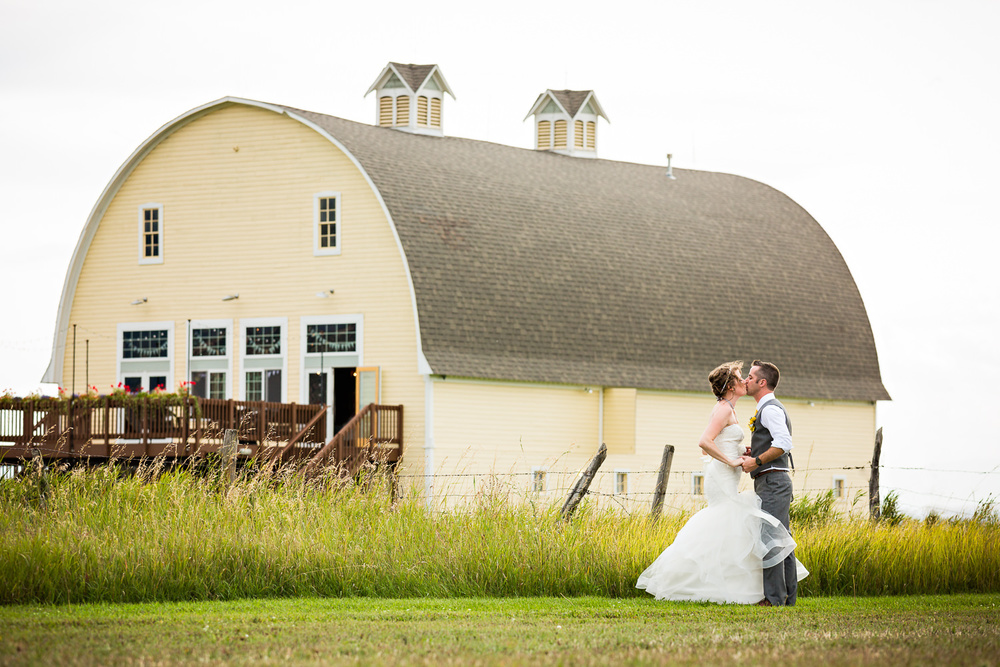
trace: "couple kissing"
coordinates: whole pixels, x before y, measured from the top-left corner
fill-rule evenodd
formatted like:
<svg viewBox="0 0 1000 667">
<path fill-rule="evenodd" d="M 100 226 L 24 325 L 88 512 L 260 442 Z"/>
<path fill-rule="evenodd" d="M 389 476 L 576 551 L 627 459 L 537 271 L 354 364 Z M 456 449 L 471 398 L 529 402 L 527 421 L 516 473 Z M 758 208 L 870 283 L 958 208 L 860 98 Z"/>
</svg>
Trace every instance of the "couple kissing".
<svg viewBox="0 0 1000 667">
<path fill-rule="evenodd" d="M 774 396 L 780 373 L 773 363 L 754 360 L 745 380 L 742 376 L 744 361 L 732 361 L 716 367 L 707 378 L 717 401 L 698 445 L 709 458 L 704 471 L 704 491 L 708 504 L 684 525 L 674 540 L 639 577 L 636 586 L 660 599 L 777 606 L 795 605 L 798 582 L 809 573 L 793 554 L 796 544 L 789 531 L 789 515 L 792 496 L 791 425 L 785 408 Z M 735 411 L 736 402 L 745 395 L 756 401 L 756 410 L 749 424 L 751 435 L 749 446 L 741 447 L 744 435 Z M 755 493 L 738 493 L 741 472 L 751 475 Z"/>
</svg>

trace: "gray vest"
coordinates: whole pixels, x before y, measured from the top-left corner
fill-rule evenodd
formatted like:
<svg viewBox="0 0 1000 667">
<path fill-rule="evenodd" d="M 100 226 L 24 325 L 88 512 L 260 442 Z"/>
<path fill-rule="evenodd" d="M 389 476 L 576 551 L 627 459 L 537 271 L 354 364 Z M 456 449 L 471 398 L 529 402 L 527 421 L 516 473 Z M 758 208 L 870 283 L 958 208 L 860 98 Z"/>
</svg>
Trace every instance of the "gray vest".
<svg viewBox="0 0 1000 667">
<path fill-rule="evenodd" d="M 758 457 L 772 447 L 773 438 L 769 430 L 762 425 L 759 413 L 751 439 L 750 448 L 752 457 Z M 752 479 L 764 472 L 773 468 L 782 468 L 789 469 L 793 468 L 790 452 L 786 452 L 781 456 L 750 472 Z M 789 434 L 791 434 L 791 424 L 786 410 L 780 402 L 772 398 L 763 407 L 775 406 L 779 408 L 784 415 Z"/>
</svg>

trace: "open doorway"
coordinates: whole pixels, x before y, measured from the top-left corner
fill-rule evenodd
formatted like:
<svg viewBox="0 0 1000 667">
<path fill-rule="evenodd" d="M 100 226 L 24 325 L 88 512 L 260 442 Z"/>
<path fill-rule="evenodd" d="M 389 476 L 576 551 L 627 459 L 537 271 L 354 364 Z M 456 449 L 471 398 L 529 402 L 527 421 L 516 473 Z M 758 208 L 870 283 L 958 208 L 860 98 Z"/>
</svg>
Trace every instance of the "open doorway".
<svg viewBox="0 0 1000 667">
<path fill-rule="evenodd" d="M 356 413 L 357 400 L 356 393 L 356 368 L 333 368 L 334 389 L 332 402 L 333 414 L 333 432 L 337 433 Z"/>
</svg>

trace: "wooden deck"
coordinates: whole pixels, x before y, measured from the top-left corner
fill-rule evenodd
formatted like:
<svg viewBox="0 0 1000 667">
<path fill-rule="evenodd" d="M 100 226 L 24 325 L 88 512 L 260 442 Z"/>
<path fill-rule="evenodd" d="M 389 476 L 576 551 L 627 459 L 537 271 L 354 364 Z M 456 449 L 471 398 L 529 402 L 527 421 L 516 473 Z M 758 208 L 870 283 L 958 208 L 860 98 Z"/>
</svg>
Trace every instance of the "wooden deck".
<svg viewBox="0 0 1000 667">
<path fill-rule="evenodd" d="M 155 396 L 108 396 L 68 399 L 22 398 L 6 399 L 0 405 L 0 460 L 5 463 L 40 455 L 46 460 L 154 457 L 185 458 L 219 451 L 226 429 L 238 430 L 238 455 L 243 457 L 322 460 L 329 463 L 342 462 L 349 469 L 361 464 L 378 448 L 381 460 L 398 461 L 402 451 L 402 406 L 367 405 L 329 443 L 325 442 L 327 406 L 172 397 L 168 401 Z"/>
</svg>

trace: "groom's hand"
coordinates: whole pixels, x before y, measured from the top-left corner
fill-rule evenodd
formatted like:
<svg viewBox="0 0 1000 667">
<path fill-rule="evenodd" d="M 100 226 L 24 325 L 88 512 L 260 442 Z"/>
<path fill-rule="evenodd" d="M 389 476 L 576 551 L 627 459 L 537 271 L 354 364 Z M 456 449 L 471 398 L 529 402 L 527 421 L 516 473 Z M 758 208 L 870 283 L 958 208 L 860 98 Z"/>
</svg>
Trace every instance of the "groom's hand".
<svg viewBox="0 0 1000 667">
<path fill-rule="evenodd" d="M 742 466 L 743 472 L 750 473 L 757 468 L 756 462 L 753 458 L 747 457 L 743 457 Z"/>
</svg>

